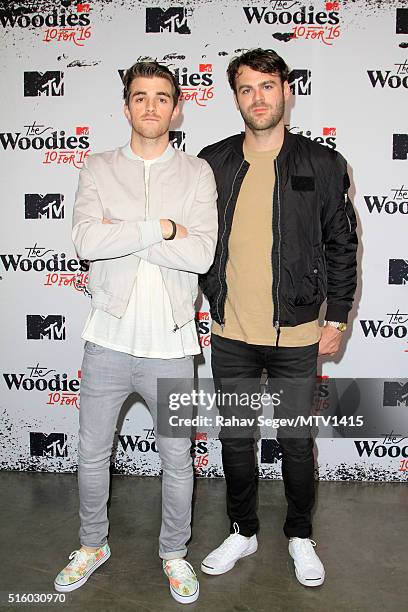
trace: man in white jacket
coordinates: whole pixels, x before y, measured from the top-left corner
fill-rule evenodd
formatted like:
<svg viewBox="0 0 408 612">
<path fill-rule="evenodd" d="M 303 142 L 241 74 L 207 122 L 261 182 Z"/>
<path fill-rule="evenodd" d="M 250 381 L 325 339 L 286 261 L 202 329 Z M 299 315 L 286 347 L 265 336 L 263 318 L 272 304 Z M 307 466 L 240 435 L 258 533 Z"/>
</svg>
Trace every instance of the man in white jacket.
<svg viewBox="0 0 408 612">
<path fill-rule="evenodd" d="M 163 466 L 162 493 L 162 522 L 159 543 L 159 553 L 172 595 L 178 602 L 189 603 L 198 599 L 199 587 L 194 570 L 184 558 L 187 553 L 186 542 L 190 539 L 191 505 L 193 478 L 190 438 L 161 435 L 157 428 L 157 381 L 161 378 L 176 378 L 189 380 L 193 379 L 193 355 L 200 353 L 194 319 L 194 304 L 197 293 L 197 274 L 207 272 L 213 260 L 217 236 L 216 188 L 213 174 L 207 162 L 173 149 L 169 143 L 169 125 L 178 116 L 180 88 L 174 76 L 166 67 L 154 62 L 138 62 L 126 71 L 124 78 L 124 112 L 132 127 L 130 142 L 124 147 L 88 157 L 80 174 L 73 215 L 73 240 L 79 257 L 90 260 L 90 288 L 93 304 L 82 337 L 86 342 L 82 368 L 78 471 L 80 503 L 80 549 L 70 555 L 70 563 L 55 577 L 55 590 L 66 592 L 81 587 L 95 570 L 109 558 L 107 504 L 109 493 L 109 466 L 115 428 L 121 406 L 131 392 L 136 391 L 144 398 L 152 417 L 156 432 L 157 447 Z"/>
</svg>

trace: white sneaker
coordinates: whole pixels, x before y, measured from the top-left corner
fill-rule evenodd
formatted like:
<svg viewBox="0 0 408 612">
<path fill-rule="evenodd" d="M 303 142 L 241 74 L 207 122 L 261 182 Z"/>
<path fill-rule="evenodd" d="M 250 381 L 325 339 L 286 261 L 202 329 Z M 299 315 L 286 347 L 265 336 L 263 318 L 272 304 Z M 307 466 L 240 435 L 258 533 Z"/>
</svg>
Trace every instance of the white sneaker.
<svg viewBox="0 0 408 612">
<path fill-rule="evenodd" d="M 185 604 L 194 602 L 198 599 L 199 593 L 199 584 L 195 573 L 191 564 L 182 558 L 175 558 L 177 559 L 163 560 L 163 569 L 169 580 L 169 586 L 171 595 L 177 602 Z"/>
<path fill-rule="evenodd" d="M 289 553 L 294 561 L 296 577 L 301 584 L 305 586 L 319 586 L 323 584 L 325 577 L 325 571 L 322 563 L 314 550 L 316 543 L 308 538 L 301 538 L 295 537 L 290 539 L 289 544 Z"/>
<path fill-rule="evenodd" d="M 254 553 L 257 551 L 258 545 L 256 535 L 250 537 L 246 537 L 239 534 L 238 524 L 234 523 L 234 533 L 227 537 L 221 545 L 205 557 L 201 564 L 201 569 L 204 573 L 212 575 L 219 575 L 231 570 L 239 559 Z"/>
</svg>

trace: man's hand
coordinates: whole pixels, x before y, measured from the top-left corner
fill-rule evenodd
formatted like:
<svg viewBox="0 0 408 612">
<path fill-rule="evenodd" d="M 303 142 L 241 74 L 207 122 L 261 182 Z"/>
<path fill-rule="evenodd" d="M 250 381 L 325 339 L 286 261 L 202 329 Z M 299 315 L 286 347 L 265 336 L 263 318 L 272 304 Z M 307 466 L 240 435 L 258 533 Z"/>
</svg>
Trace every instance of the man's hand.
<svg viewBox="0 0 408 612">
<path fill-rule="evenodd" d="M 336 354 L 340 347 L 341 342 L 343 334 L 344 333 L 332 326 L 326 325 L 322 329 L 321 334 L 321 338 L 319 344 L 319 355 L 328 355 L 332 356 Z"/>
<path fill-rule="evenodd" d="M 104 218 L 102 220 L 102 224 L 112 224 L 112 221 L 108 219 Z"/>
<path fill-rule="evenodd" d="M 160 219 L 160 222 L 162 233 L 163 238 L 166 239 L 170 237 L 173 231 L 173 227 L 171 222 L 167 219 Z M 186 228 L 182 225 L 176 223 L 176 229 L 177 229 L 175 238 L 183 238 L 187 237 L 188 233 Z"/>
</svg>

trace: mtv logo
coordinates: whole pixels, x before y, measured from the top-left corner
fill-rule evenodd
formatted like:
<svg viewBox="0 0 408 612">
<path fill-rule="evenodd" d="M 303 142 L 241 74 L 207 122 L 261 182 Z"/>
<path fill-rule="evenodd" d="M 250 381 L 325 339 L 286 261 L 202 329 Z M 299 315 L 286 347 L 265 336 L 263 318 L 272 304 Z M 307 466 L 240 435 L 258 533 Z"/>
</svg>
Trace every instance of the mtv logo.
<svg viewBox="0 0 408 612">
<path fill-rule="evenodd" d="M 408 407 L 408 382 L 404 383 L 396 381 L 384 381 L 383 400 L 383 406 L 396 406 L 394 407 L 403 406 Z"/>
<path fill-rule="evenodd" d="M 397 8 L 396 11 L 396 34 L 408 34 L 408 8 Z"/>
<path fill-rule="evenodd" d="M 273 439 L 261 439 L 261 463 L 267 463 L 271 464 L 276 463 L 281 460 L 282 456 L 282 450 L 277 440 Z"/>
<path fill-rule="evenodd" d="M 30 452 L 31 456 L 66 457 L 68 456 L 67 441 L 67 435 L 62 433 L 56 433 L 46 434 L 38 432 L 30 432 Z"/>
<path fill-rule="evenodd" d="M 311 70 L 303 69 L 294 69 L 289 74 L 288 82 L 293 95 L 311 95 Z"/>
<path fill-rule="evenodd" d="M 338 11 L 339 9 L 339 2 L 335 1 L 336 2 L 326 2 L 326 11 Z"/>
<path fill-rule="evenodd" d="M 181 7 L 171 7 L 167 9 L 162 9 L 158 7 L 146 8 L 146 33 L 158 33 L 166 31 L 170 33 L 186 34 L 190 34 L 191 32 L 187 22 L 187 8 Z"/>
<path fill-rule="evenodd" d="M 209 319 L 209 312 L 201 311 L 200 311 L 196 313 L 196 320 L 202 321 L 203 320 L 208 321 Z"/>
<path fill-rule="evenodd" d="M 39 219 L 43 218 L 48 219 L 64 219 L 64 195 L 60 194 L 47 194 L 44 196 L 40 194 L 25 194 L 25 219 Z"/>
<path fill-rule="evenodd" d="M 76 135 L 89 135 L 90 131 L 89 132 L 89 127 L 85 126 L 77 126 L 76 129 Z"/>
<path fill-rule="evenodd" d="M 186 135 L 184 131 L 169 131 L 169 140 L 172 146 L 176 149 L 183 151 L 185 151 L 185 137 Z"/>
<path fill-rule="evenodd" d="M 39 315 L 26 315 L 27 335 L 27 340 L 41 340 L 45 339 L 52 340 L 65 340 L 65 316 L 59 315 L 49 315 L 45 316 Z"/>
<path fill-rule="evenodd" d="M 80 4 L 77 4 L 76 9 L 78 13 L 85 12 L 90 12 L 90 4 L 88 3 L 84 3 Z"/>
<path fill-rule="evenodd" d="M 323 127 L 323 136 L 336 136 L 336 127 Z"/>
<path fill-rule="evenodd" d="M 48 71 L 43 73 L 34 71 L 26 71 L 24 74 L 24 97 L 49 96 L 64 96 L 64 73 L 60 71 Z"/>
<path fill-rule="evenodd" d="M 212 64 L 199 64 L 199 70 L 200 74 L 202 72 L 207 73 L 212 72 Z"/>
<path fill-rule="evenodd" d="M 393 285 L 408 285 L 408 260 L 396 259 L 389 259 L 389 277 L 388 284 Z"/>
<path fill-rule="evenodd" d="M 393 151 L 392 158 L 398 160 L 406 160 L 408 157 L 408 134 L 393 134 Z"/>
</svg>

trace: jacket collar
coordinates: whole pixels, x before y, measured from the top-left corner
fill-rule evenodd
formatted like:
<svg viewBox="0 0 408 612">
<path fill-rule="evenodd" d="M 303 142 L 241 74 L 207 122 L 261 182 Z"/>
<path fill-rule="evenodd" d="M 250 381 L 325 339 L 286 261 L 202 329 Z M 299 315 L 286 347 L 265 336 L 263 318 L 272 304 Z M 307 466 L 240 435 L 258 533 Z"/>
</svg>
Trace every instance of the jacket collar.
<svg viewBox="0 0 408 612">
<path fill-rule="evenodd" d="M 296 135 L 290 133 L 285 127 L 284 134 L 284 140 L 280 151 L 277 158 L 279 161 L 285 157 L 293 147 L 296 140 Z M 237 134 L 231 137 L 230 141 L 231 147 L 241 158 L 244 158 L 243 149 L 243 144 L 245 135 L 244 131 L 239 134 Z"/>
</svg>

